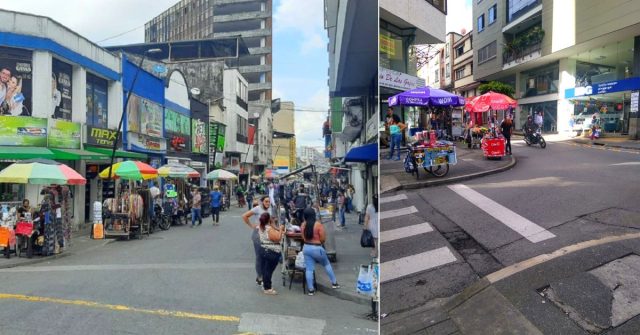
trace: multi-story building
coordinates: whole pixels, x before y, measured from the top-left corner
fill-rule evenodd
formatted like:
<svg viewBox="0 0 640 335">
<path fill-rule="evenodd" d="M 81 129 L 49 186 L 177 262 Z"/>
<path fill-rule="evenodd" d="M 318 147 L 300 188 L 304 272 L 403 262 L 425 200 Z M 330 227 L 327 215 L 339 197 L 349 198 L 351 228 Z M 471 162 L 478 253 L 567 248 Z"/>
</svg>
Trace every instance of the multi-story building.
<svg viewBox="0 0 640 335">
<path fill-rule="evenodd" d="M 441 51 L 440 73 L 442 73 L 440 84 L 440 88 L 449 91 L 453 91 L 455 78 L 454 77 L 453 67 L 454 65 L 454 46 L 463 36 L 455 32 L 448 32 L 445 39 L 445 44 Z"/>
<path fill-rule="evenodd" d="M 243 42 L 249 49 L 249 54 L 235 59 L 227 59 L 227 65 L 238 68 L 240 72 L 249 83 L 248 98 L 252 109 L 258 109 L 259 114 L 269 107 L 272 97 L 272 0 L 182 0 L 145 24 L 145 42 L 164 42 L 186 40 L 195 40 L 215 38 L 242 37 Z"/>
<path fill-rule="evenodd" d="M 389 97 L 401 92 L 425 85 L 425 81 L 418 77 L 415 46 L 420 45 L 445 43 L 445 17 L 447 9 L 446 1 L 402 0 L 380 0 L 379 23 L 379 64 L 380 103 L 383 110 L 387 110 L 387 101 Z M 398 114 L 403 121 L 408 122 L 412 114 L 400 107 L 396 107 L 393 112 Z M 435 77 L 444 79 L 444 64 L 438 63 L 442 68 Z"/>
<path fill-rule="evenodd" d="M 356 198 L 354 204 L 358 211 L 364 211 L 366 203 L 370 202 L 372 196 L 377 190 L 378 105 L 377 100 L 378 84 L 376 67 L 377 63 L 377 17 L 378 8 L 376 1 L 360 0 L 326 0 L 325 5 L 325 25 L 329 39 L 328 49 L 329 57 L 329 78 L 328 82 L 331 101 L 331 121 L 332 131 L 330 135 L 326 125 L 319 125 L 318 131 L 331 138 L 328 142 L 331 149 L 331 157 L 334 161 L 353 162 L 350 179 L 356 190 Z M 357 152 L 360 159 L 355 161 L 350 157 Z"/>
<path fill-rule="evenodd" d="M 4 77 L 0 83 L 1 101 L 13 89 L 7 109 L 3 109 L 1 118 L 2 130 L 0 137 L 0 170 L 17 160 L 32 158 L 46 158 L 61 161 L 87 178 L 87 185 L 69 186 L 73 194 L 73 230 L 90 219 L 91 202 L 102 197 L 102 183 L 97 176 L 98 170 L 109 165 L 111 151 L 118 134 L 116 130 L 123 110 L 122 59 L 50 18 L 36 15 L 0 10 L 0 19 L 3 23 L 0 27 L 0 69 Z M 1 201 L 19 203 L 25 198 L 35 205 L 41 200 L 41 185 L 1 183 L 0 187 Z M 139 159 L 144 156 L 116 149 L 116 158 L 125 155 Z"/>
<path fill-rule="evenodd" d="M 463 29 L 463 35 L 453 45 L 453 70 L 452 74 L 454 82 L 453 91 L 457 94 L 466 98 L 474 97 L 479 94 L 477 89 L 480 83 L 473 80 L 473 36 L 472 32 L 465 33 Z"/>
<path fill-rule="evenodd" d="M 283 172 L 288 171 L 292 171 L 296 169 L 296 150 L 295 127 L 295 119 L 294 114 L 295 106 L 293 102 L 285 102 L 281 102 L 280 110 L 273 115 L 273 125 L 274 129 L 273 134 L 273 144 L 274 148 L 272 148 L 273 159 L 273 167 Z"/>
<path fill-rule="evenodd" d="M 637 107 L 640 87 L 640 18 L 640 2 L 616 0 L 604 2 L 593 0 L 531 0 L 509 1 L 484 0 L 473 2 L 473 15 L 476 27 L 473 32 L 474 50 L 474 78 L 481 81 L 498 80 L 513 84 L 519 105 L 515 115 L 516 126 L 520 127 L 529 115 L 536 113 L 544 113 L 544 132 L 563 132 L 576 128 L 587 128 L 593 115 L 599 117 L 603 132 L 608 135 L 628 133 L 630 137 L 637 138 L 639 134 Z"/>
</svg>

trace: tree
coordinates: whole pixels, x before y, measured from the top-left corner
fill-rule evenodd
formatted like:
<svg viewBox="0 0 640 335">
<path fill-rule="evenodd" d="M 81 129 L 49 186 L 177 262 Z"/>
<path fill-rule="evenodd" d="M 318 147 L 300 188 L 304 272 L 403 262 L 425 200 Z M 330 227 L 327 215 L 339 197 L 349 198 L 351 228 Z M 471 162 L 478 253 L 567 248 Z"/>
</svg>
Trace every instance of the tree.
<svg viewBox="0 0 640 335">
<path fill-rule="evenodd" d="M 500 82 L 496 81 L 492 81 L 487 83 L 482 84 L 479 86 L 479 90 L 482 95 L 490 91 L 499 93 L 504 94 L 514 99 L 514 95 L 515 91 L 514 88 L 510 85 Z"/>
</svg>

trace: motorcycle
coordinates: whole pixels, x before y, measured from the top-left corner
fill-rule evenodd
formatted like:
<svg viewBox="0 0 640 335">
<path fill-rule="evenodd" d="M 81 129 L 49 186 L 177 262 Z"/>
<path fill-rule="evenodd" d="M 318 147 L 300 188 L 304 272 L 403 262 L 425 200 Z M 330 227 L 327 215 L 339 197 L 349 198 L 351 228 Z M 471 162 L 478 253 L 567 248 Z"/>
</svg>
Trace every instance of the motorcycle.
<svg viewBox="0 0 640 335">
<path fill-rule="evenodd" d="M 162 206 L 158 204 L 154 204 L 154 215 L 151 222 L 151 231 L 153 232 L 156 228 L 160 228 L 162 230 L 168 230 L 171 225 L 171 217 L 164 213 Z"/>
<path fill-rule="evenodd" d="M 534 132 L 531 131 L 526 134 L 525 133 L 524 139 L 528 147 L 529 146 L 539 144 L 542 149 L 546 148 L 546 142 L 542 136 L 540 131 L 542 130 L 538 129 Z"/>
</svg>

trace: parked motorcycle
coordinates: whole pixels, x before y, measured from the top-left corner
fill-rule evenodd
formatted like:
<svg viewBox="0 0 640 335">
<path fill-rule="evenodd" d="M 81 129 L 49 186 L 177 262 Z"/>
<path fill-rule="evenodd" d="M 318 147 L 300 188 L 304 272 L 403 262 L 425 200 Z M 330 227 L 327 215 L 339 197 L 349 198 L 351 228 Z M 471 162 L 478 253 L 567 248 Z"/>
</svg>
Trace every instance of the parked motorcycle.
<svg viewBox="0 0 640 335">
<path fill-rule="evenodd" d="M 535 145 L 539 144 L 542 149 L 546 148 L 546 142 L 542 136 L 539 128 L 538 130 L 534 132 L 530 132 L 527 134 L 525 134 L 524 139 L 525 141 L 528 146 Z"/>
<path fill-rule="evenodd" d="M 171 219 L 170 215 L 165 214 L 162 207 L 158 204 L 154 204 L 154 215 L 151 222 L 151 231 L 153 232 L 156 228 L 160 228 L 162 230 L 168 230 L 171 225 Z"/>
</svg>

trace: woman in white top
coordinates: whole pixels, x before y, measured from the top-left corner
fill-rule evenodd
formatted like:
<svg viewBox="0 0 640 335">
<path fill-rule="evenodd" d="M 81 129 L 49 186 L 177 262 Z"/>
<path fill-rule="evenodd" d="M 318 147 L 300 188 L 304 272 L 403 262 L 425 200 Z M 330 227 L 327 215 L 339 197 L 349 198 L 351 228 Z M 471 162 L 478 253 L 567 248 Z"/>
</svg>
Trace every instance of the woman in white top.
<svg viewBox="0 0 640 335">
<path fill-rule="evenodd" d="M 13 75 L 7 83 L 6 95 L 4 100 L 7 105 L 6 109 L 6 113 L 15 116 L 19 116 L 22 112 L 23 102 L 24 98 L 21 92 L 22 86 L 21 79 L 14 76 Z"/>
<path fill-rule="evenodd" d="M 378 210 L 378 194 L 373 195 L 372 203 L 368 204 L 366 209 L 365 218 L 364 229 L 370 230 L 373 236 L 374 240 L 374 246 L 371 252 L 371 257 L 377 258 L 378 242 L 379 231 Z"/>
</svg>

